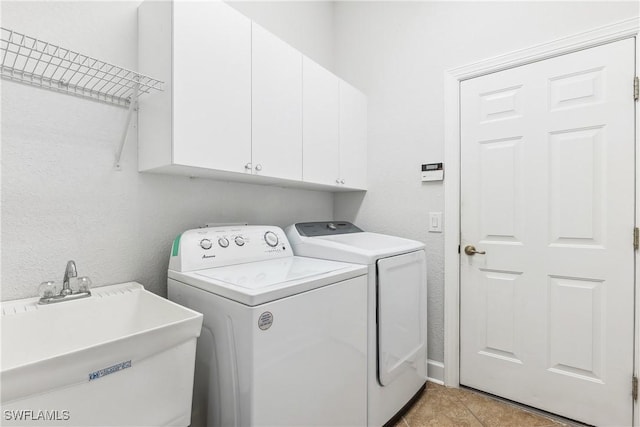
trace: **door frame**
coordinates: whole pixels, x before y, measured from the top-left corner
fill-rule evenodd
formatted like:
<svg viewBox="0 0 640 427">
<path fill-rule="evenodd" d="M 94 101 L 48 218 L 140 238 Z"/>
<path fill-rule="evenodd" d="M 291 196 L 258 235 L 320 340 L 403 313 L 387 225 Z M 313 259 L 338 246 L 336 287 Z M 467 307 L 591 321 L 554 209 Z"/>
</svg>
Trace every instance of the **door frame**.
<svg viewBox="0 0 640 427">
<path fill-rule="evenodd" d="M 445 135 L 444 160 L 447 171 L 447 177 L 444 183 L 444 208 L 447 213 L 444 230 L 444 384 L 449 387 L 459 387 L 460 313 L 460 273 L 459 269 L 460 215 L 460 85 L 462 81 L 515 67 L 629 38 L 636 37 L 636 75 L 638 75 L 638 63 L 640 59 L 640 41 L 637 36 L 640 31 L 640 16 L 629 19 L 539 45 L 490 58 L 474 63 L 444 71 L 444 126 Z M 636 291 L 634 336 L 635 342 L 634 375 L 638 376 L 640 361 L 640 318 L 638 310 L 640 306 L 640 292 Z M 635 223 L 640 225 L 640 173 L 636 172 L 635 181 L 636 202 L 635 207 Z M 638 402 L 634 402 L 634 425 L 640 425 L 640 418 Z M 640 107 L 636 104 L 635 124 L 640 123 Z M 636 148 L 636 171 L 640 163 L 640 149 Z M 640 283 L 640 269 L 636 268 L 635 275 L 635 284 Z M 635 131 L 636 147 L 640 147 L 639 131 Z M 640 258 L 638 251 L 634 254 L 636 266 Z M 634 82 L 629 82 L 630 96 Z"/>
</svg>

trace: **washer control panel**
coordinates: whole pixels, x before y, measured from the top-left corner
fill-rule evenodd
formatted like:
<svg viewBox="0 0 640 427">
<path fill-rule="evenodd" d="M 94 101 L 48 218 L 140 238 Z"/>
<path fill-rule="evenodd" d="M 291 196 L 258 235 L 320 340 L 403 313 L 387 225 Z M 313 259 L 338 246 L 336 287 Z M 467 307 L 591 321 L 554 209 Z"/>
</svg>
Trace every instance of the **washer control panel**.
<svg viewBox="0 0 640 427">
<path fill-rule="evenodd" d="M 289 243 L 283 230 L 275 226 L 223 226 L 195 229 L 186 231 L 175 239 L 172 248 L 169 269 L 185 272 L 236 264 L 293 256 Z"/>
<path fill-rule="evenodd" d="M 276 247 L 279 243 L 279 239 L 277 235 L 277 234 L 272 231 L 266 231 L 264 235 L 264 239 L 267 244 L 271 247 Z"/>
</svg>

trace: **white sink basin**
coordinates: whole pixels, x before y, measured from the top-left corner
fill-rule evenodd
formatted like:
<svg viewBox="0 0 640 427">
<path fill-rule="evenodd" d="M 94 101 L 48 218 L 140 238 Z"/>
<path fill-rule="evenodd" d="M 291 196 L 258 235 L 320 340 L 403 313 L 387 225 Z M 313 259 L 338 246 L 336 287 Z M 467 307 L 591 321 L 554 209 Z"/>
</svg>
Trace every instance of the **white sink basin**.
<svg viewBox="0 0 640 427">
<path fill-rule="evenodd" d="M 1 397 L 4 425 L 104 425 L 115 426 L 188 425 L 190 421 L 192 387 L 196 340 L 201 331 L 202 315 L 149 292 L 136 282 L 91 289 L 92 297 L 48 305 L 37 305 L 38 298 L 2 302 L 0 381 L 2 382 Z"/>
</svg>

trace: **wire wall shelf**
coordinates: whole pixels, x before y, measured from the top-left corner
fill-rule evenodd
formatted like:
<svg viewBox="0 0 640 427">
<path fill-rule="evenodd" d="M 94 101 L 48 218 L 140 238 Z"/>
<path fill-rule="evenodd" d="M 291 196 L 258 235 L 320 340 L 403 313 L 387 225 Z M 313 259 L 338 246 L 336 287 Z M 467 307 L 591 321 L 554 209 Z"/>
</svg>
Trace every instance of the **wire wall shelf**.
<svg viewBox="0 0 640 427">
<path fill-rule="evenodd" d="M 131 107 L 139 95 L 163 90 L 163 82 L 74 51 L 1 27 L 0 70 L 2 78 L 56 91 L 125 107 Z"/>
</svg>

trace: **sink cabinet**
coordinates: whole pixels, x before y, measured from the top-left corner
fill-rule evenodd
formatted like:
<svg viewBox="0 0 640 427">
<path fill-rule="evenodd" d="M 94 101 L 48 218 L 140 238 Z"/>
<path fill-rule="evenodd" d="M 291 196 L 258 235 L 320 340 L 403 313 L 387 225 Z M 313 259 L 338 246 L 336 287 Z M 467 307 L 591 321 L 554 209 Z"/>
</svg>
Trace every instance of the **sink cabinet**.
<svg viewBox="0 0 640 427">
<path fill-rule="evenodd" d="M 14 414 L 23 411 L 47 411 L 52 418 L 25 420 L 18 417 L 4 417 L 2 426 L 47 425 L 82 426 L 190 426 L 196 345 L 201 332 L 203 315 L 147 291 L 138 283 L 130 282 L 91 289 L 92 297 L 46 305 L 38 305 L 39 297 L 2 302 L 0 380 L 2 384 L 0 404 L 5 412 Z"/>
</svg>

